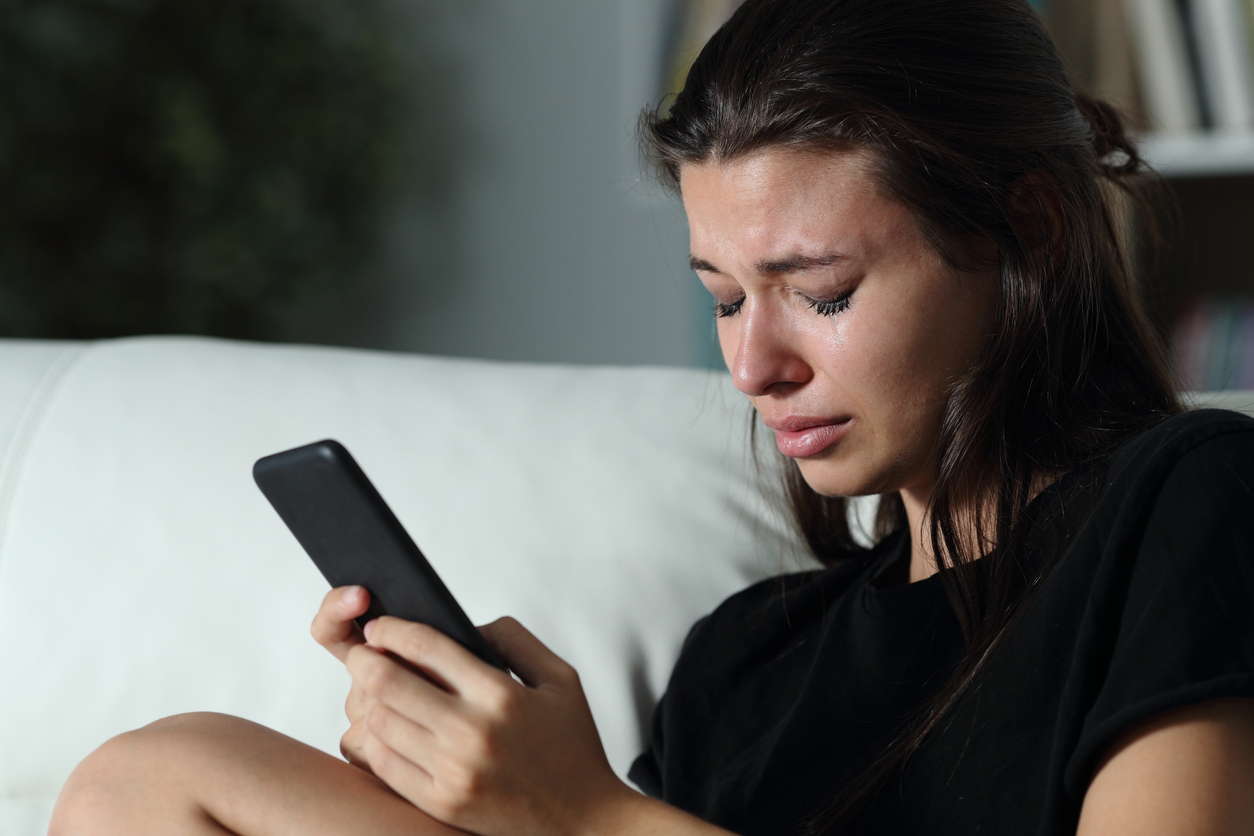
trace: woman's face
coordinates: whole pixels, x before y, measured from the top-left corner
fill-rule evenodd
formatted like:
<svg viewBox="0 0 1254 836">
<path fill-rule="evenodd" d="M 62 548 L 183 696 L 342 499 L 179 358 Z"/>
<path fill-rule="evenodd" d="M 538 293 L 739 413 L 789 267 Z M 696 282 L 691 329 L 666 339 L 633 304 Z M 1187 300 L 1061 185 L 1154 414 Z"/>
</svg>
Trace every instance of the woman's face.
<svg viewBox="0 0 1254 836">
<path fill-rule="evenodd" d="M 692 266 L 715 299 L 719 342 L 736 386 L 748 396 L 785 455 L 796 459 L 807 484 L 824 495 L 861 495 L 902 490 L 926 500 L 935 481 L 935 449 L 948 388 L 970 365 L 992 327 L 997 295 L 995 272 L 965 273 L 949 267 L 925 240 L 909 210 L 881 193 L 864 152 L 817 153 L 767 149 L 731 162 L 683 166 L 679 180 L 690 226 Z"/>
</svg>

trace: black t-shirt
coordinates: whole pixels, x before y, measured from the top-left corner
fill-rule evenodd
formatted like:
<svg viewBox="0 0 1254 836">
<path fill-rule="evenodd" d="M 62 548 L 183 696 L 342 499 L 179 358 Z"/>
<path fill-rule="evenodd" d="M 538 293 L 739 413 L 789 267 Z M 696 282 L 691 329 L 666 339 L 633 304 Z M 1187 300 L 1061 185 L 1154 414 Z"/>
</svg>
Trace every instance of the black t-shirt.
<svg viewBox="0 0 1254 836">
<path fill-rule="evenodd" d="M 1213 698 L 1254 694 L 1254 420 L 1234 413 L 1206 409 L 1177 416 L 1122 446 L 1104 459 L 1066 475 L 1033 500 L 1032 554 L 1054 562 L 973 684 L 906 766 L 859 816 L 853 832 L 904 834 L 1074 834 L 1083 798 L 1097 762 L 1124 730 L 1161 711 Z M 744 836 L 796 833 L 833 798 L 846 780 L 864 769 L 949 677 L 962 657 L 962 635 L 937 577 L 903 584 L 909 551 L 905 535 L 894 535 L 864 558 L 829 569 L 774 578 L 736 594 L 692 629 L 654 718 L 651 746 L 632 766 L 630 776 L 644 791 Z"/>
</svg>

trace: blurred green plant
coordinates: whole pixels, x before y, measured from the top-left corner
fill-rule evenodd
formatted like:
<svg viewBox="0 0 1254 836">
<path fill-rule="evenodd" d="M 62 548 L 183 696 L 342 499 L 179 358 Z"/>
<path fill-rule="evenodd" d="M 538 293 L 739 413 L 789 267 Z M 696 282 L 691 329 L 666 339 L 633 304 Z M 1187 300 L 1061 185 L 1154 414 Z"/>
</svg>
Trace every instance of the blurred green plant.
<svg viewBox="0 0 1254 836">
<path fill-rule="evenodd" d="M 192 333 L 263 339 L 284 338 L 285 313 L 333 297 L 337 286 L 354 281 L 371 260 L 383 212 L 422 163 L 412 67 L 397 36 L 406 29 L 383 0 L 0 0 L 0 333 L 9 336 L 92 338 L 144 333 Z"/>
</svg>

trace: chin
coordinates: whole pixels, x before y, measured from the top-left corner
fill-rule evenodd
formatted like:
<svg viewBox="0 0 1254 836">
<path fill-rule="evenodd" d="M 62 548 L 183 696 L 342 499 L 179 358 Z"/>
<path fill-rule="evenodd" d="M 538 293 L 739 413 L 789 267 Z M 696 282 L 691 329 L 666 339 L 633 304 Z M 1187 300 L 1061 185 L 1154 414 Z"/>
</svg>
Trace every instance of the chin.
<svg viewBox="0 0 1254 836">
<path fill-rule="evenodd" d="M 821 458 L 801 459 L 795 460 L 803 478 L 809 487 L 822 496 L 835 497 L 839 496 L 850 497 L 875 495 L 890 492 L 889 481 L 880 474 L 861 472 L 845 463 L 840 464 Z"/>
</svg>

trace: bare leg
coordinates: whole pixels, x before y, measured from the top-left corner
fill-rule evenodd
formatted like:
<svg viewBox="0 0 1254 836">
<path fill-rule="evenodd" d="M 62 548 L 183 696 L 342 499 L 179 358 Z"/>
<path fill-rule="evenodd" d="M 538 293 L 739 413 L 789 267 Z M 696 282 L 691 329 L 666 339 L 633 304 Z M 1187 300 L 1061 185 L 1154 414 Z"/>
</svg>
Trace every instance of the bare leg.
<svg viewBox="0 0 1254 836">
<path fill-rule="evenodd" d="M 171 717 L 110 740 L 88 757 L 68 779 L 55 807 L 49 836 L 180 834 L 259 836 L 324 836 L 358 834 L 422 836 L 460 833 L 427 816 L 366 772 L 297 741 L 249 721 L 218 714 L 201 713 Z"/>
</svg>

